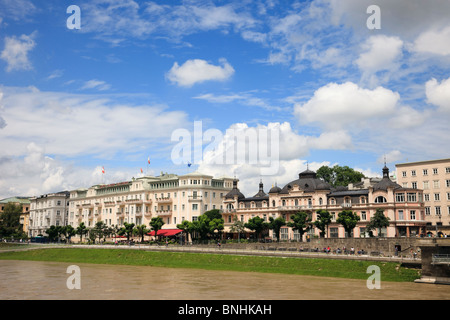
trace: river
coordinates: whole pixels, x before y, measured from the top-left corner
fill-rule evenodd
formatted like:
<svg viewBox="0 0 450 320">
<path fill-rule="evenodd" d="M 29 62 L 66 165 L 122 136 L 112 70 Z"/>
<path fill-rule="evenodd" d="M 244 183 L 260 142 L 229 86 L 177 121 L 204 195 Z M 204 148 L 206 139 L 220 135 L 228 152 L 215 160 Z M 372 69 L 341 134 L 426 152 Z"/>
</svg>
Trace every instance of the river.
<svg viewBox="0 0 450 320">
<path fill-rule="evenodd" d="M 69 289 L 67 281 L 77 273 L 67 273 L 67 268 L 72 264 L 57 262 L 16 261 L 0 260 L 0 300 L 91 300 L 95 299 L 108 300 L 257 300 L 397 300 L 425 300 L 429 299 L 440 300 L 450 300 L 450 286 L 430 284 L 383 282 L 381 277 L 381 289 L 367 289 L 366 280 L 355 280 L 294 275 L 225 271 L 218 271 L 137 266 L 78 264 L 80 289 Z"/>
</svg>

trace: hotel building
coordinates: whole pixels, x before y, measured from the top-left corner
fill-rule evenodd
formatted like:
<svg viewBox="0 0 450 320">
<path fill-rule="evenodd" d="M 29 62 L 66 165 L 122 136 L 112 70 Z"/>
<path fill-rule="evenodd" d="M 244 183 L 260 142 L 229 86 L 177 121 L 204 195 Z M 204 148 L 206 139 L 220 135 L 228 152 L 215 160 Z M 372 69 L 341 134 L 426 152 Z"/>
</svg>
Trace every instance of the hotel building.
<svg viewBox="0 0 450 320">
<path fill-rule="evenodd" d="M 385 165 L 382 179 L 365 179 L 360 183 L 342 187 L 333 188 L 327 183 L 317 178 L 316 173 L 309 170 L 300 173 L 298 179 L 292 181 L 281 188 L 276 186 L 271 188 L 268 193 L 264 192 L 262 183 L 260 183 L 258 193 L 251 197 L 246 197 L 239 191 L 236 180 L 232 190 L 224 197 L 223 216 L 227 227 L 226 232 L 230 232 L 230 228 L 235 217 L 245 223 L 251 218 L 258 216 L 268 222 L 270 217 L 283 217 L 286 222 L 291 221 L 291 216 L 300 211 L 308 212 L 313 223 L 317 218 L 316 211 L 321 209 L 328 210 L 332 216 L 332 221 L 328 228 L 327 237 L 335 238 L 347 236 L 343 226 L 336 222 L 339 212 L 346 210 L 351 210 L 361 218 L 352 232 L 352 237 L 368 237 L 367 226 L 377 209 L 382 209 L 388 218 L 390 223 L 388 227 L 381 230 L 381 236 L 390 237 L 406 237 L 424 235 L 426 223 L 424 219 L 423 193 L 421 189 L 403 187 L 392 181 L 389 176 L 389 170 Z M 280 240 L 300 240 L 298 232 L 286 226 L 281 229 Z M 303 237 L 319 236 L 319 230 L 313 226 Z M 374 235 L 377 235 L 377 230 L 373 230 Z"/>
<path fill-rule="evenodd" d="M 69 192 L 63 191 L 64 192 L 53 193 L 42 195 L 38 197 L 30 198 L 30 210 L 28 232 L 29 237 L 35 237 L 39 235 L 46 235 L 46 230 L 51 226 L 63 226 L 67 225 L 68 219 L 68 204 Z"/>
<path fill-rule="evenodd" d="M 439 160 L 422 161 L 418 162 L 402 163 L 396 165 L 397 177 L 397 181 L 402 187 L 417 188 L 423 189 L 423 195 L 425 216 L 427 233 L 434 235 L 450 234 L 450 159 L 437 159 Z"/>
<path fill-rule="evenodd" d="M 78 189 L 70 192 L 69 207 L 69 224 L 76 228 L 82 222 L 88 227 L 93 227 L 98 221 L 102 221 L 108 226 L 123 226 L 125 222 L 148 226 L 153 217 L 161 217 L 165 224 L 162 229 L 172 229 L 185 220 L 194 221 L 207 210 L 222 208 L 222 199 L 232 188 L 233 178 L 217 178 L 196 172 L 181 176 L 163 173 L 159 176 L 146 176 L 133 179 L 129 181 L 106 185 L 102 184 L 93 186 L 87 189 Z"/>
</svg>

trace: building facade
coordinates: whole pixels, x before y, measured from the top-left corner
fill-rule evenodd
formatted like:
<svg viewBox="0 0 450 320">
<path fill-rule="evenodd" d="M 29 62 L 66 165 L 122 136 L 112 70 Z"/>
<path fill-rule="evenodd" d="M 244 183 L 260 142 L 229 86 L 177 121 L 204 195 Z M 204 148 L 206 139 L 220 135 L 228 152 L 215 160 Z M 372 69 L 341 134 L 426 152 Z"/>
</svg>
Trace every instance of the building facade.
<svg viewBox="0 0 450 320">
<path fill-rule="evenodd" d="M 39 235 L 46 235 L 46 230 L 51 226 L 63 226 L 67 225 L 68 219 L 68 207 L 69 192 L 63 191 L 64 192 L 52 193 L 43 195 L 36 197 L 30 198 L 30 209 L 28 233 L 29 237 L 35 237 Z"/>
<path fill-rule="evenodd" d="M 437 159 L 439 160 L 422 161 L 418 162 L 402 163 L 396 165 L 397 182 L 402 186 L 417 189 L 423 189 L 425 219 L 427 223 L 427 233 L 434 236 L 437 234 L 441 235 L 450 234 L 450 159 Z"/>
<path fill-rule="evenodd" d="M 161 217 L 165 223 L 162 229 L 172 229 L 185 220 L 194 221 L 204 212 L 213 209 L 222 209 L 222 197 L 231 190 L 233 178 L 217 178 L 196 172 L 180 176 L 164 173 L 159 176 L 146 176 L 119 183 L 104 185 L 95 185 L 87 189 L 74 190 L 70 192 L 69 207 L 69 224 L 76 228 L 83 222 L 86 227 L 94 227 L 97 222 L 102 221 L 108 226 L 122 227 L 125 222 L 148 226 L 153 217 Z"/>
<path fill-rule="evenodd" d="M 389 219 L 389 226 L 381 230 L 381 236 L 390 237 L 406 237 L 424 235 L 426 223 L 424 217 L 423 193 L 421 189 L 405 188 L 392 181 L 389 176 L 389 169 L 385 166 L 383 170 L 383 178 L 372 181 L 368 179 L 360 183 L 344 187 L 333 188 L 327 183 L 317 178 L 315 172 L 307 170 L 299 174 L 299 178 L 290 182 L 282 188 L 276 186 L 271 188 L 267 194 L 264 192 L 262 183 L 260 183 L 258 193 L 251 197 L 245 197 L 237 187 L 237 181 L 234 182 L 233 188 L 224 198 L 223 215 L 227 229 L 224 232 L 229 232 L 235 218 L 245 223 L 250 219 L 258 216 L 267 222 L 271 218 L 283 217 L 286 222 L 291 221 L 291 217 L 297 212 L 302 211 L 308 212 L 313 223 L 317 218 L 317 210 L 326 210 L 331 213 L 332 221 L 328 228 L 327 236 L 334 238 L 347 236 L 343 226 L 336 222 L 339 212 L 346 210 L 351 210 L 358 215 L 360 219 L 351 236 L 356 237 L 365 237 L 369 236 L 367 225 L 378 209 L 382 209 L 384 213 Z M 286 226 L 281 229 L 280 240 L 300 240 L 300 233 Z M 319 236 L 320 231 L 313 226 L 304 236 L 304 240 L 308 237 Z M 377 231 L 373 230 L 374 235 L 377 235 Z"/>
<path fill-rule="evenodd" d="M 0 200 L 0 213 L 2 213 L 6 204 L 11 203 L 22 206 L 22 212 L 20 216 L 19 221 L 22 226 L 22 229 L 24 233 L 28 235 L 30 208 L 30 202 L 29 197 L 25 197 L 19 196 L 17 197 L 12 197 Z"/>
</svg>

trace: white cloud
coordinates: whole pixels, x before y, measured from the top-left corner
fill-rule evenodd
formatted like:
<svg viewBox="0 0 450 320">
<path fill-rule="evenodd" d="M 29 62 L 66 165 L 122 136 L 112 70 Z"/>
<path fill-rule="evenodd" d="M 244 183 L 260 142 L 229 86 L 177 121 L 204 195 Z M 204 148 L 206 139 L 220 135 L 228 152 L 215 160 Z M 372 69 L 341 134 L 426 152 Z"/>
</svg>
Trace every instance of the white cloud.
<svg viewBox="0 0 450 320">
<path fill-rule="evenodd" d="M 391 70 L 395 67 L 396 69 L 396 63 L 402 54 L 403 41 L 397 37 L 390 37 L 383 35 L 377 35 L 369 38 L 362 46 L 364 51 L 356 61 L 356 63 L 361 71 L 372 73 L 375 73 L 382 70 Z"/>
<path fill-rule="evenodd" d="M 429 53 L 439 55 L 450 55 L 450 25 L 440 30 L 432 30 L 426 31 L 420 34 L 414 43 L 414 50 L 418 52 L 425 53 Z"/>
<path fill-rule="evenodd" d="M 11 36 L 13 37 L 5 37 L 5 45 L 4 49 L 1 53 L 0 58 L 4 60 L 7 64 L 6 71 L 10 72 L 14 70 L 28 70 L 32 69 L 32 65 L 28 57 L 28 53 L 34 48 L 36 44 L 34 40 L 35 32 L 30 35 L 23 34 L 19 37 Z"/>
<path fill-rule="evenodd" d="M 442 80 L 441 84 L 435 79 L 433 78 L 426 83 L 426 94 L 428 102 L 438 106 L 441 110 L 446 111 L 450 111 L 450 78 Z"/>
<path fill-rule="evenodd" d="M 170 81 L 179 85 L 179 86 L 190 87 L 197 83 L 201 83 L 205 81 L 223 81 L 229 79 L 235 72 L 232 66 L 224 59 L 219 60 L 222 66 L 213 65 L 204 60 L 198 59 L 191 60 L 188 60 L 180 66 L 175 62 L 170 71 L 165 75 Z"/>
<path fill-rule="evenodd" d="M 383 118 L 395 111 L 399 98 L 399 94 L 387 89 L 380 87 L 372 90 L 361 88 L 357 85 L 351 82 L 347 82 L 342 84 L 331 83 L 316 90 L 313 97 L 304 104 L 297 104 L 294 108 L 294 112 L 301 124 L 307 124 L 316 123 L 329 130 L 341 130 L 345 129 L 364 126 L 367 122 L 379 118 Z"/>
<path fill-rule="evenodd" d="M 2 102 L 3 108 L 0 114 L 7 124 L 0 132 L 0 146 L 5 154 L 20 156 L 25 147 L 32 142 L 45 147 L 48 154 L 64 156 L 76 156 L 89 154 L 100 155 L 108 157 L 120 152 L 136 152 L 151 144 L 165 143 L 169 140 L 172 131 L 184 125 L 187 121 L 187 113 L 180 111 L 169 111 L 166 106 L 158 105 L 139 105 L 121 104 L 104 95 L 100 96 L 49 92 L 42 92 L 34 88 L 19 89 L 7 87 L 2 87 L 4 95 Z"/>
<path fill-rule="evenodd" d="M 111 86 L 104 81 L 94 79 L 87 81 L 81 88 L 82 90 L 89 89 L 96 89 L 100 91 L 102 91 L 109 90 Z"/>
</svg>

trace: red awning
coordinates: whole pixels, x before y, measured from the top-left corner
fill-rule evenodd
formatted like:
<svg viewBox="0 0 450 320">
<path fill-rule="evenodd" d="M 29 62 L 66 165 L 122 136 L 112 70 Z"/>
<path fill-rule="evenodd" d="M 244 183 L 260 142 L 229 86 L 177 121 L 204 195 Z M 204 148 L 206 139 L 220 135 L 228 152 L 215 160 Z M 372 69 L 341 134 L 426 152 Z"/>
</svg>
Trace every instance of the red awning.
<svg viewBox="0 0 450 320">
<path fill-rule="evenodd" d="M 178 229 L 161 229 L 163 230 L 158 230 L 157 235 L 158 236 L 171 236 L 176 235 L 182 232 L 182 230 Z M 155 231 L 151 231 L 153 232 L 147 233 L 148 234 L 146 235 L 153 236 L 155 235 Z"/>
</svg>

